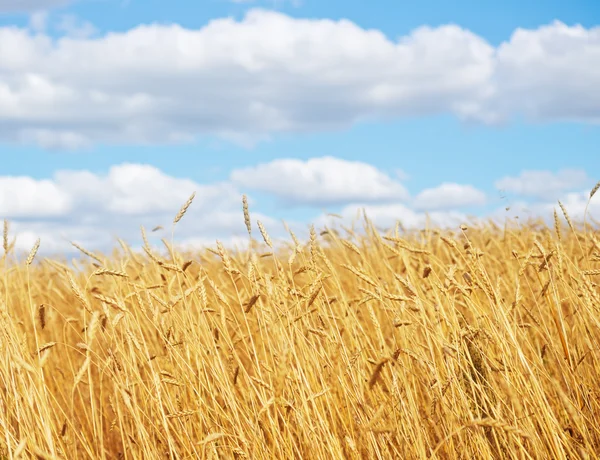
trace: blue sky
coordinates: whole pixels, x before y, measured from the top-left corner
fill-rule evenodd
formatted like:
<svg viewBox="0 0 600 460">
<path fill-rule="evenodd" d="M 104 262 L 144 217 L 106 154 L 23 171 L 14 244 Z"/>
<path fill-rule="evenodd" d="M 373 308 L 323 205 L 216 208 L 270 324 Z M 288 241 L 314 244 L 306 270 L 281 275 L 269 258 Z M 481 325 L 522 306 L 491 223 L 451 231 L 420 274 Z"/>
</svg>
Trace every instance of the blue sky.
<svg viewBox="0 0 600 460">
<path fill-rule="evenodd" d="M 67 250 L 70 239 L 101 249 L 111 246 L 115 234 L 134 241 L 140 225 L 166 224 L 192 190 L 199 192 L 188 223 L 181 225 L 181 241 L 205 244 L 216 238 L 232 242 L 245 231 L 238 206 L 242 192 L 249 196 L 256 216 L 271 225 L 274 235 L 284 234 L 278 221 L 285 219 L 301 232 L 309 222 L 327 223 L 326 211 L 337 212 L 349 221 L 362 206 L 384 228 L 399 219 L 410 227 L 423 225 L 427 212 L 438 225 L 454 225 L 470 216 L 501 218 L 511 215 L 548 217 L 560 199 L 574 216 L 581 217 L 588 191 L 600 177 L 600 5 L 594 1 L 458 2 L 269 1 L 49 0 L 0 0 L 0 150 L 3 159 L 0 181 L 0 217 L 8 218 L 19 236 L 18 247 L 27 248 L 39 235 L 49 250 Z M 600 219 L 600 206 L 592 202 L 590 214 Z"/>
</svg>

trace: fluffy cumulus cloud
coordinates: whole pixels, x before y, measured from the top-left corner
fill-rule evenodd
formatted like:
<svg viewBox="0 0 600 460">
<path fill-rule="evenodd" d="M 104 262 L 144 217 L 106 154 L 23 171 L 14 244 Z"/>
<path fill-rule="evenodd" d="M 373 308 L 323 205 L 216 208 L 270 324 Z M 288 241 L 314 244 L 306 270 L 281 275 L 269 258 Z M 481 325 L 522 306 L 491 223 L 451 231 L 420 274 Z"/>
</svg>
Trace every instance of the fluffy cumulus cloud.
<svg viewBox="0 0 600 460">
<path fill-rule="evenodd" d="M 381 229 L 386 229 L 393 228 L 398 221 L 403 228 L 410 230 L 422 228 L 428 224 L 432 226 L 441 228 L 456 227 L 463 223 L 469 222 L 470 218 L 465 214 L 455 210 L 439 211 L 429 212 L 431 213 L 420 212 L 404 204 L 351 204 L 344 207 L 338 215 L 322 215 L 316 221 L 316 225 L 326 225 L 334 227 L 339 223 L 347 225 L 359 223 L 364 219 L 365 214 L 371 222 Z"/>
<path fill-rule="evenodd" d="M 583 222 L 584 218 L 589 222 L 594 221 L 600 224 L 600 196 L 596 196 L 590 200 L 589 190 L 588 191 L 572 192 L 565 194 L 559 199 L 567 211 L 572 220 L 579 223 Z M 532 205 L 533 211 L 536 215 L 548 216 L 552 216 L 554 210 L 557 210 L 559 216 L 562 216 L 562 212 L 557 202 L 552 203 L 545 202 L 541 203 L 536 203 Z"/>
<path fill-rule="evenodd" d="M 533 30 L 518 29 L 514 33 L 510 41 L 501 45 L 497 51 L 495 77 L 498 82 L 498 93 L 494 101 L 497 110 L 503 114 L 517 112 L 531 119 L 540 121 L 559 120 L 570 120 L 600 123 L 600 67 L 591 63 L 600 62 L 600 27 L 587 29 L 579 25 L 570 27 L 557 21 L 552 24 Z"/>
<path fill-rule="evenodd" d="M 556 201 L 541 201 L 531 202 L 520 200 L 503 207 L 489 210 L 472 215 L 461 212 L 459 208 L 440 209 L 433 211 L 422 211 L 408 205 L 395 203 L 389 204 L 350 204 L 345 206 L 339 214 L 333 215 L 329 214 L 320 216 L 315 221 L 317 225 L 335 227 L 339 224 L 349 226 L 353 224 L 360 228 L 365 213 L 371 222 L 383 230 L 393 228 L 398 221 L 405 229 L 411 230 L 423 228 L 428 225 L 433 227 L 457 229 L 461 224 L 473 224 L 478 225 L 492 220 L 498 224 L 503 224 L 508 221 L 515 223 L 541 219 L 545 220 L 549 225 L 553 225 L 553 213 L 556 209 L 560 219 L 564 221 L 561 211 Z M 589 201 L 589 192 L 572 192 L 561 195 L 561 201 L 573 222 L 580 225 L 585 218 L 588 223 L 593 222 L 600 226 L 600 195 Z"/>
<path fill-rule="evenodd" d="M 570 214 L 574 216 L 573 218 L 579 221 L 583 220 L 585 216 L 588 221 L 592 220 L 596 222 L 597 224 L 600 223 L 600 196 L 594 196 L 590 201 L 590 196 L 588 192 L 574 192 L 566 195 L 563 204 Z"/>
<path fill-rule="evenodd" d="M 177 25 L 142 25 L 127 31 L 90 38 L 91 26 L 59 39 L 15 27 L 0 28 L 0 141 L 33 143 L 49 148 L 82 148 L 92 143 L 166 143 L 190 141 L 201 135 L 213 135 L 249 145 L 277 133 L 341 129 L 363 120 L 449 113 L 461 118 L 483 122 L 499 122 L 516 114 L 543 120 L 577 120 L 597 122 L 600 108 L 600 74 L 590 63 L 600 59 L 600 28 L 588 29 L 556 23 L 534 30 L 519 30 L 497 49 L 476 34 L 457 26 L 421 27 L 395 41 L 376 30 L 366 30 L 347 20 L 296 19 L 277 12 L 253 9 L 240 21 L 230 18 L 215 19 L 200 29 L 187 29 Z"/>
<path fill-rule="evenodd" d="M 486 201 L 486 197 L 485 193 L 470 185 L 465 185 L 453 183 L 444 183 L 434 188 L 425 189 L 416 196 L 414 202 L 415 208 L 422 210 L 434 210 L 458 208 L 484 205 Z"/>
<path fill-rule="evenodd" d="M 358 201 L 346 204 L 338 214 L 322 214 L 315 222 L 319 225 L 335 226 L 340 223 L 348 225 L 362 221 L 364 212 L 376 226 L 384 229 L 393 227 L 398 221 L 406 229 L 417 229 L 429 225 L 445 228 L 456 228 L 461 224 L 477 224 L 490 220 L 500 223 L 508 221 L 519 222 L 542 218 L 552 225 L 554 209 L 562 216 L 558 203 L 559 199 L 574 222 L 581 223 L 586 218 L 588 222 L 600 223 L 600 194 L 596 194 L 590 201 L 590 181 L 585 172 L 578 170 L 565 170 L 555 173 L 544 171 L 524 171 L 517 177 L 506 177 L 497 181 L 495 185 L 516 195 L 517 199 L 504 197 L 505 205 L 497 208 L 491 207 L 485 193 L 471 185 L 450 183 L 443 183 L 436 187 L 420 191 L 411 199 L 404 203 L 394 202 L 390 203 Z M 478 207 L 478 211 L 471 215 L 462 211 L 463 207 Z"/>
<path fill-rule="evenodd" d="M 231 174 L 232 182 L 243 188 L 270 193 L 292 204 L 315 205 L 327 205 L 347 203 L 361 200 L 366 202 L 405 201 L 409 195 L 403 185 L 372 165 L 357 161 L 349 161 L 333 157 L 320 157 L 305 161 L 293 159 L 281 159 L 251 167 L 234 170 Z"/>
<path fill-rule="evenodd" d="M 77 211 L 85 210 L 86 206 L 93 206 L 95 210 L 126 216 L 137 216 L 172 212 L 185 202 L 194 191 L 199 195 L 194 205 L 207 208 L 214 204 L 217 208 L 220 204 L 233 202 L 239 198 L 234 188 L 226 183 L 221 184 L 201 185 L 190 180 L 168 176 L 158 169 L 150 165 L 122 164 L 111 168 L 107 175 L 102 176 L 85 171 L 60 171 L 55 174 L 55 181 L 60 189 L 66 191 L 77 206 Z"/>
<path fill-rule="evenodd" d="M 72 197 L 50 180 L 37 180 L 24 176 L 18 177 L 8 176 L 0 177 L 0 207 L 3 215 L 10 218 L 19 217 L 42 216 L 47 217 L 64 215 L 72 209 Z"/>
<path fill-rule="evenodd" d="M 522 171 L 519 176 L 509 176 L 499 179 L 495 184 L 496 188 L 503 192 L 524 196 L 534 197 L 551 201 L 557 198 L 562 194 L 566 192 L 583 189 L 590 185 L 591 181 L 584 170 L 567 169 L 556 172 L 541 170 L 530 170 Z"/>
<path fill-rule="evenodd" d="M 82 170 L 73 171 L 69 170 L 57 171 L 52 179 L 37 180 L 27 177 L 0 177 L 0 185 L 3 214 L 9 217 L 31 217 L 39 215 L 61 217 L 73 214 L 90 212 L 107 213 L 119 216 L 159 215 L 175 211 L 185 202 L 194 191 L 199 195 L 194 205 L 207 208 L 233 202 L 239 198 L 232 185 L 225 183 L 202 185 L 189 180 L 169 176 L 153 166 L 126 163 L 114 166 L 105 174 L 97 174 Z"/>
<path fill-rule="evenodd" d="M 543 219 L 550 225 L 554 225 L 554 211 L 556 211 L 561 221 L 566 223 L 564 217 L 557 200 L 555 201 L 547 200 L 530 202 L 522 200 L 518 200 L 505 207 L 499 208 L 489 213 L 487 217 L 492 219 L 499 223 L 506 221 L 506 219 L 524 222 L 530 219 Z M 576 224 L 581 224 L 585 219 L 588 224 L 594 222 L 600 225 L 600 197 L 595 197 L 590 201 L 589 191 L 568 192 L 560 196 L 560 200 L 572 221 Z"/>
<path fill-rule="evenodd" d="M 164 226 L 167 233 L 157 232 L 158 236 L 170 235 L 170 228 L 174 217 L 194 191 L 196 196 L 188 212 L 177 228 L 177 240 L 193 243 L 199 241 L 214 241 L 215 237 L 233 241 L 237 237 L 242 237 L 246 234 L 241 207 L 241 195 L 231 183 L 200 184 L 187 179 L 172 177 L 150 165 L 124 164 L 112 167 L 106 174 L 98 174 L 85 171 L 58 171 L 52 179 L 37 180 L 27 177 L 0 177 L 0 204 L 3 216 L 12 222 L 12 231 L 18 234 L 17 249 L 28 250 L 37 237 L 42 238 L 44 251 L 60 251 L 69 250 L 71 240 L 93 248 L 111 249 L 117 236 L 132 242 L 138 241 L 140 236 L 139 228 L 141 224 L 149 230 L 158 225 Z M 253 219 L 260 219 L 268 226 L 278 229 L 279 223 L 261 213 L 253 213 Z"/>
</svg>

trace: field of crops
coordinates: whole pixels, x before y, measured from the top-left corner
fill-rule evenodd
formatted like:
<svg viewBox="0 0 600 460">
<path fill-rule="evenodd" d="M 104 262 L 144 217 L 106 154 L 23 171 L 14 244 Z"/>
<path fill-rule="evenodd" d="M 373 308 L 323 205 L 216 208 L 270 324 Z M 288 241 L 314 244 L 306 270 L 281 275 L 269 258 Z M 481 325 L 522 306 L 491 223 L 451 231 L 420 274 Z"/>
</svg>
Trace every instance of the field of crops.
<svg viewBox="0 0 600 460">
<path fill-rule="evenodd" d="M 27 259 L 16 260 L 9 226 L 5 225 L 0 305 L 0 454 L 5 458 L 180 458 L 328 458 L 458 459 L 473 458 L 539 459 L 598 458 L 600 443 L 600 233 L 571 221 L 559 207 L 553 227 L 539 222 L 463 226 L 455 230 L 379 231 L 365 219 L 354 228 L 313 229 L 304 243 L 291 234 L 288 245 L 274 244 L 263 225 L 255 226 L 246 205 L 241 213 L 253 240 L 248 250 L 234 252 L 217 243 L 211 251 L 175 252 L 178 220 L 185 218 L 186 205 L 174 220 L 174 238 L 160 246 L 146 242 L 142 251 L 134 251 L 124 243 L 110 255 L 95 254 L 80 246 L 81 258 L 75 261 L 41 258 L 35 246 Z"/>
</svg>

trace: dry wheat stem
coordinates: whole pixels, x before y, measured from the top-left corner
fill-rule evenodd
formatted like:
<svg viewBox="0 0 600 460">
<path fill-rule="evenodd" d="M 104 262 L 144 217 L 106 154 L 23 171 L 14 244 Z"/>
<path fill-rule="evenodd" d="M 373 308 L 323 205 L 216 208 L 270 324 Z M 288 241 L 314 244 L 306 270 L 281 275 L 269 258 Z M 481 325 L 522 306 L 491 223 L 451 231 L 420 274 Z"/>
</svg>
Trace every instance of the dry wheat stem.
<svg viewBox="0 0 600 460">
<path fill-rule="evenodd" d="M 176 216 L 173 221 L 173 224 L 177 224 L 183 217 L 192 203 L 195 197 L 196 193 L 197 192 L 193 192 L 192 194 L 186 202 L 182 207 Z"/>
</svg>

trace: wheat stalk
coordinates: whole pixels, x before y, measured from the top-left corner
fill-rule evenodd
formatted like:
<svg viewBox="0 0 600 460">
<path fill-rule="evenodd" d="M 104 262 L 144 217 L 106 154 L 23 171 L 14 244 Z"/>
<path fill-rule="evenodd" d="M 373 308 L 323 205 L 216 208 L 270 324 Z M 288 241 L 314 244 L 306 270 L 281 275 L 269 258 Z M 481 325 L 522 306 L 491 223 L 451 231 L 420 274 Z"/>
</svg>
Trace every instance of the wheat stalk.
<svg viewBox="0 0 600 460">
<path fill-rule="evenodd" d="M 40 239 L 38 238 L 35 243 L 30 252 L 27 258 L 26 263 L 27 266 L 31 265 L 37 253 L 40 246 Z"/>
<path fill-rule="evenodd" d="M 273 245 L 271 240 L 264 226 L 261 222 L 262 221 L 257 221 L 257 225 L 265 243 L 271 248 L 273 248 Z"/>
<path fill-rule="evenodd" d="M 248 234 L 251 238 L 252 231 L 251 222 L 249 211 L 247 196 L 243 194 L 242 198 L 243 208 L 243 212 L 245 225 L 247 229 Z"/>
<path fill-rule="evenodd" d="M 192 203 L 195 197 L 196 193 L 194 191 L 191 196 L 189 198 L 181 208 L 177 215 L 175 217 L 173 221 L 173 224 L 177 224 L 183 217 L 186 213 L 189 207 Z"/>
</svg>

